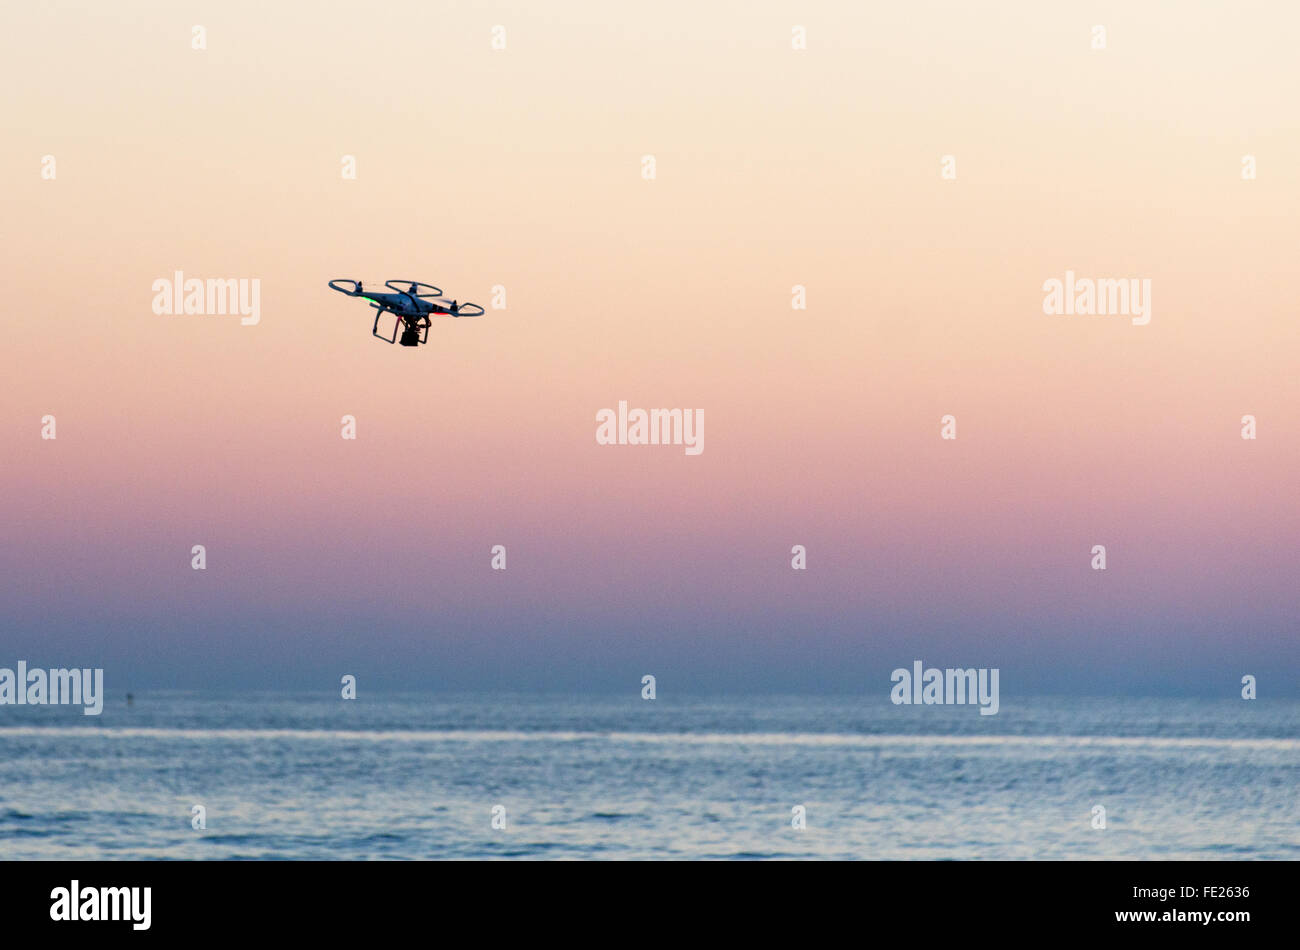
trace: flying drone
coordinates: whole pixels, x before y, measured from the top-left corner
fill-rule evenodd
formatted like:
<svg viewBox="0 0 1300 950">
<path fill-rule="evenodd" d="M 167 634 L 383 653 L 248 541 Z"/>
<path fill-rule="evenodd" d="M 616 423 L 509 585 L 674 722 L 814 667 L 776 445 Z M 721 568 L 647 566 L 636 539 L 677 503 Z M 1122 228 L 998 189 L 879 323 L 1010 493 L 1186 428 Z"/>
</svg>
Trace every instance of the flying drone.
<svg viewBox="0 0 1300 950">
<path fill-rule="evenodd" d="M 399 342 L 397 331 L 401 330 L 400 345 L 412 347 L 427 343 L 432 316 L 470 317 L 480 316 L 485 312 L 481 306 L 471 303 L 460 303 L 454 299 L 448 300 L 437 286 L 417 281 L 395 280 L 384 281 L 389 292 L 366 291 L 360 280 L 334 279 L 328 284 L 331 289 L 349 296 L 366 298 L 377 311 L 371 335 L 391 344 Z M 396 318 L 391 337 L 380 333 L 379 322 L 384 313 L 392 313 Z"/>
</svg>

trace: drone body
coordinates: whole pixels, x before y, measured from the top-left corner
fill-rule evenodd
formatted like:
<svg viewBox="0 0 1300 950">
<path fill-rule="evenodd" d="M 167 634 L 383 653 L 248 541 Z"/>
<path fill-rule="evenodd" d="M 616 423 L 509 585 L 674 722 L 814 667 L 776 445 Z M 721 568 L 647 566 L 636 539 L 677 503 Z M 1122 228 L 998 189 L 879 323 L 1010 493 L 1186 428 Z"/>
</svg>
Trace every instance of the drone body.
<svg viewBox="0 0 1300 950">
<path fill-rule="evenodd" d="M 372 335 L 391 344 L 398 342 L 398 329 L 401 329 L 400 345 L 414 347 L 427 342 L 428 332 L 432 316 L 472 317 L 482 315 L 484 311 L 480 305 L 446 299 L 439 288 L 423 282 L 390 280 L 384 282 L 387 292 L 366 291 L 361 281 L 338 279 L 329 281 L 330 288 L 343 294 L 366 299 L 377 310 Z M 391 338 L 379 333 L 379 321 L 384 313 L 392 313 L 396 320 Z M 352 284 L 353 288 L 348 289 L 342 284 Z M 408 285 L 404 291 L 401 285 Z"/>
</svg>

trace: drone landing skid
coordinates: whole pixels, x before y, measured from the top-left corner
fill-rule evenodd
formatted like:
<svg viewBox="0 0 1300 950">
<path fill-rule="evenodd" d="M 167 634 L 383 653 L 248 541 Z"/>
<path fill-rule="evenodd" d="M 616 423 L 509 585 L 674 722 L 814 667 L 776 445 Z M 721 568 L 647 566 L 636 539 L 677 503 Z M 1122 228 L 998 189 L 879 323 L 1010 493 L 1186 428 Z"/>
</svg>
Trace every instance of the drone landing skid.
<svg viewBox="0 0 1300 950">
<path fill-rule="evenodd" d="M 400 345 L 410 347 L 415 347 L 427 343 L 428 331 L 431 323 L 426 318 L 414 324 L 395 314 L 396 318 L 391 336 L 386 336 L 380 333 L 378 328 L 379 320 L 384 313 L 394 313 L 383 308 L 376 307 L 377 312 L 374 324 L 372 328 L 372 335 L 381 340 L 390 344 L 399 343 L 398 334 L 401 330 Z"/>
</svg>

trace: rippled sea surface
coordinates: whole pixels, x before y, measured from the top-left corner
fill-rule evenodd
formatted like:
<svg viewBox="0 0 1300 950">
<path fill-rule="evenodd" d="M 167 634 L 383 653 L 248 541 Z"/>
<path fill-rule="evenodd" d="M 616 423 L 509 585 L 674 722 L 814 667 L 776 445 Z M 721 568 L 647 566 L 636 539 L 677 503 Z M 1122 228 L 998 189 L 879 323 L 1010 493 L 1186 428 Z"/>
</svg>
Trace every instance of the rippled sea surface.
<svg viewBox="0 0 1300 950">
<path fill-rule="evenodd" d="M 770 697 L 725 699 L 484 695 L 364 695 L 354 701 L 317 695 L 173 693 L 139 694 L 130 708 L 118 697 L 96 718 L 76 707 L 0 707 L 0 858 L 291 858 L 336 859 L 513 858 L 884 858 L 899 859 L 1300 858 L 1300 702 L 1044 698 L 1004 704 L 996 716 L 981 717 L 976 706 L 894 707 L 887 699 Z M 795 805 L 806 809 L 806 829 L 791 828 Z M 195 804 L 206 809 L 206 828 L 191 827 Z M 1105 829 L 1093 828 L 1093 806 L 1105 807 Z M 492 827 L 496 807 L 503 808 L 505 828 Z"/>
</svg>

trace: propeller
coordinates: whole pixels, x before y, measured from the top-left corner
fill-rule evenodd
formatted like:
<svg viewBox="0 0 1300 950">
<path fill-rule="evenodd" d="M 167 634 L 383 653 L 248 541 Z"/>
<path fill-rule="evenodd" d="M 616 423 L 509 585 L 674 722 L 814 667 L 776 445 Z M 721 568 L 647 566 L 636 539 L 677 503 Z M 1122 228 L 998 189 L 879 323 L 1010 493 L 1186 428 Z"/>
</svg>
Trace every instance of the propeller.
<svg viewBox="0 0 1300 950">
<path fill-rule="evenodd" d="M 389 289 L 399 293 L 403 293 L 413 297 L 439 297 L 443 295 L 441 289 L 431 284 L 410 280 L 389 280 L 384 283 Z M 419 288 L 427 288 L 423 292 Z"/>
</svg>

